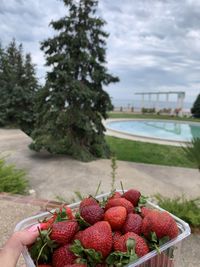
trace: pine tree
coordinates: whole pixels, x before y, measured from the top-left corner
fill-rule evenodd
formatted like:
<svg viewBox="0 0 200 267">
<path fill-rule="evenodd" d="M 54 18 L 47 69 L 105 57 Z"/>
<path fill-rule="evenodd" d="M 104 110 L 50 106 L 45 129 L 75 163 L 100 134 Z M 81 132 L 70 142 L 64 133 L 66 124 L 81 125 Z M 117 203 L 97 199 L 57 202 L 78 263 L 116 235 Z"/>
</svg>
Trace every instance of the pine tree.
<svg viewBox="0 0 200 267">
<path fill-rule="evenodd" d="M 34 65 L 32 64 L 30 55 L 26 55 L 26 59 L 24 59 L 22 43 L 18 47 L 14 39 L 4 50 L 1 54 L 1 74 L 0 91 L 1 95 L 0 102 L 0 126 L 12 126 L 19 127 L 26 132 L 30 134 L 32 126 L 34 122 L 33 111 L 34 95 L 38 87 L 34 69 Z"/>
<path fill-rule="evenodd" d="M 109 35 L 102 29 L 106 22 L 96 15 L 98 1 L 94 0 L 79 0 L 78 4 L 72 0 L 63 0 L 68 11 L 68 15 L 56 21 L 51 22 L 51 26 L 59 33 L 57 35 L 43 42 L 41 47 L 46 56 L 47 66 L 51 66 L 51 71 L 48 72 L 45 86 L 41 91 L 37 102 L 38 112 L 35 129 L 32 136 L 33 142 L 30 147 L 37 151 L 45 149 L 52 153 L 58 153 L 69 154 L 76 158 L 87 161 L 97 157 L 106 157 L 110 154 L 104 138 L 104 133 L 105 129 L 102 123 L 102 119 L 107 119 L 107 112 L 113 108 L 108 93 L 103 90 L 103 87 L 120 79 L 109 74 L 105 66 L 106 62 L 106 39 Z"/>
<path fill-rule="evenodd" d="M 191 110 L 191 113 L 196 117 L 200 118 L 200 94 L 199 94 L 196 99 Z"/>
</svg>

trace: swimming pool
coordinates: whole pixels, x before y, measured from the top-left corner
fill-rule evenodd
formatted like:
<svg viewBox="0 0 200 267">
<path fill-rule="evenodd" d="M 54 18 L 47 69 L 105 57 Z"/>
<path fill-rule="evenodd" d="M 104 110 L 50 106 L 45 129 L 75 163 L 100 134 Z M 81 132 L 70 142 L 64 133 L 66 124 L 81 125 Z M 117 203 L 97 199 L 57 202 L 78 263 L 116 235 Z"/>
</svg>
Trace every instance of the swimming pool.
<svg viewBox="0 0 200 267">
<path fill-rule="evenodd" d="M 186 142 L 190 141 L 194 137 L 200 137 L 200 123 L 171 121 L 146 120 L 120 120 L 122 121 L 116 120 L 118 121 L 113 121 L 106 123 L 106 128 L 112 130 L 124 133 L 142 137 L 159 139 L 164 140 L 177 141 Z"/>
</svg>

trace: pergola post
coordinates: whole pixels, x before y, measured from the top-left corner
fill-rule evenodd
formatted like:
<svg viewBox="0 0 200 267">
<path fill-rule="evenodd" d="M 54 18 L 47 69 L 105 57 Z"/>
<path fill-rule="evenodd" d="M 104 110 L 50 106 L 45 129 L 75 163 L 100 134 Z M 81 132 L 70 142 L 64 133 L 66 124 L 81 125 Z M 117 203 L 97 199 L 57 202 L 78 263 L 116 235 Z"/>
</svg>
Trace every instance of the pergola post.
<svg viewBox="0 0 200 267">
<path fill-rule="evenodd" d="M 183 107 L 185 96 L 185 92 L 183 91 L 168 91 L 166 92 L 161 91 L 157 92 L 148 92 L 134 93 L 137 95 L 141 95 L 142 97 L 142 108 L 144 108 L 145 107 L 144 102 L 144 96 L 147 95 L 148 95 L 148 99 L 150 104 L 151 102 L 151 97 L 152 95 L 156 95 L 157 97 L 157 101 L 156 105 L 153 105 L 157 108 L 159 108 L 159 98 L 160 94 L 166 95 L 166 108 L 169 108 L 169 98 L 170 94 L 174 94 L 177 95 L 177 100 L 176 109 L 179 110 L 180 108 L 180 115 L 182 115 Z"/>
<path fill-rule="evenodd" d="M 170 108 L 169 107 L 169 93 L 166 93 L 166 109 Z"/>
<path fill-rule="evenodd" d="M 159 109 L 159 98 L 160 94 L 158 92 L 156 95 L 156 101 L 157 101 L 156 105 L 156 109 L 160 110 Z"/>
<path fill-rule="evenodd" d="M 144 108 L 144 94 L 142 94 L 142 108 Z"/>
<path fill-rule="evenodd" d="M 148 94 L 149 103 L 150 107 L 148 108 L 151 108 L 151 94 Z"/>
</svg>

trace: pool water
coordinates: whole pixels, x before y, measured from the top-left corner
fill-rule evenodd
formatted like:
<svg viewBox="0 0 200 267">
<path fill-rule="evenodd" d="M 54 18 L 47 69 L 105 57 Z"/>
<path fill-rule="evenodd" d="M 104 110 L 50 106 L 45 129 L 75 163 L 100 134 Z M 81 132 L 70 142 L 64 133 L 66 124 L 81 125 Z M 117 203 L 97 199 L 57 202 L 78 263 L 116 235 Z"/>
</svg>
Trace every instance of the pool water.
<svg viewBox="0 0 200 267">
<path fill-rule="evenodd" d="M 155 138 L 160 139 L 174 141 L 190 141 L 193 137 L 198 138 L 196 137 L 200 138 L 200 124 L 196 123 L 184 122 L 185 123 L 179 122 L 147 120 L 133 120 L 127 121 L 115 121 L 109 122 L 105 125 L 108 129 L 115 130 L 120 132 L 143 137 Z"/>
</svg>

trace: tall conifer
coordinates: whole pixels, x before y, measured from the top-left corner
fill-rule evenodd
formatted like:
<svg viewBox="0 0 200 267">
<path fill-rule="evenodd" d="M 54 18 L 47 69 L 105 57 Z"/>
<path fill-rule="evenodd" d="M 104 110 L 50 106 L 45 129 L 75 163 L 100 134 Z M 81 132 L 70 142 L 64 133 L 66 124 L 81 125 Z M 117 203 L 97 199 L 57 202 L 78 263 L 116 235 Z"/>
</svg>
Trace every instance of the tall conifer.
<svg viewBox="0 0 200 267">
<path fill-rule="evenodd" d="M 37 151 L 45 149 L 52 153 L 58 153 L 69 154 L 76 158 L 87 161 L 97 157 L 105 157 L 109 155 L 109 151 L 104 138 L 104 133 L 105 129 L 102 123 L 102 119 L 107 119 L 107 112 L 112 109 L 111 101 L 108 93 L 104 91 L 103 87 L 118 81 L 118 78 L 108 73 L 106 66 L 106 39 L 109 35 L 103 29 L 105 21 L 96 14 L 98 1 L 94 0 L 81 0 L 77 1 L 69 0 L 63 0 L 66 7 L 66 16 L 56 21 L 51 22 L 51 25 L 57 33 L 53 38 L 50 38 L 42 43 L 42 49 L 45 53 L 46 59 L 46 65 L 51 67 L 51 71 L 48 72 L 45 86 L 40 93 L 37 103 L 38 111 L 35 129 L 32 136 L 33 140 L 31 148 Z"/>
<path fill-rule="evenodd" d="M 23 47 L 21 43 L 18 47 L 15 40 L 12 40 L 9 44 L 5 49 L 0 49 L 0 112 L 0 126 L 13 126 L 18 127 L 25 131 L 26 133 L 30 134 L 33 128 L 34 122 L 33 108 L 34 102 L 34 97 L 36 92 L 38 88 L 38 85 L 35 73 L 34 66 L 31 60 L 31 56 L 27 54 L 24 59 Z"/>
</svg>

